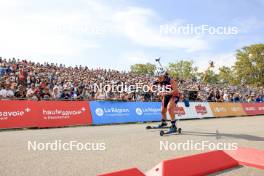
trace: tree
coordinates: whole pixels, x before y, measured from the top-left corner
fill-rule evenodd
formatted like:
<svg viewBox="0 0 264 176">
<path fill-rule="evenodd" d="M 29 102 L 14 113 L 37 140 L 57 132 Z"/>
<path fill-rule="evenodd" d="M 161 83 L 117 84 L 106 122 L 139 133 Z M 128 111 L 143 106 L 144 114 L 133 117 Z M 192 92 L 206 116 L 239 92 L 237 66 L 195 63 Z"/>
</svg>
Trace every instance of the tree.
<svg viewBox="0 0 264 176">
<path fill-rule="evenodd" d="M 219 80 L 221 83 L 225 83 L 234 85 L 238 84 L 238 81 L 237 81 L 234 69 L 231 67 L 223 66 L 219 68 L 219 72 L 218 77 L 219 75 Z"/>
<path fill-rule="evenodd" d="M 154 75 L 156 68 L 156 66 L 155 65 L 150 63 L 145 63 L 147 64 L 135 64 L 130 67 L 130 70 L 131 72 L 143 75 Z"/>
<path fill-rule="evenodd" d="M 207 72 L 200 73 L 204 79 L 203 81 L 206 83 L 215 84 L 219 83 L 219 75 L 217 74 L 212 70 L 207 70 Z M 206 73 L 206 77 L 205 75 Z"/>
<path fill-rule="evenodd" d="M 193 66 L 193 62 L 191 61 L 185 61 L 181 60 L 181 61 L 174 63 L 169 63 L 168 70 L 171 76 L 175 78 L 185 79 L 189 79 L 193 78 L 197 76 L 197 72 L 198 68 Z"/>
<path fill-rule="evenodd" d="M 243 48 L 239 50 L 237 50 L 236 59 L 237 59 L 234 68 L 236 73 L 238 77 L 237 78 L 240 83 L 243 83 L 251 85 L 259 86 L 264 85 L 264 44 L 254 44 L 256 45 L 251 45 Z"/>
</svg>

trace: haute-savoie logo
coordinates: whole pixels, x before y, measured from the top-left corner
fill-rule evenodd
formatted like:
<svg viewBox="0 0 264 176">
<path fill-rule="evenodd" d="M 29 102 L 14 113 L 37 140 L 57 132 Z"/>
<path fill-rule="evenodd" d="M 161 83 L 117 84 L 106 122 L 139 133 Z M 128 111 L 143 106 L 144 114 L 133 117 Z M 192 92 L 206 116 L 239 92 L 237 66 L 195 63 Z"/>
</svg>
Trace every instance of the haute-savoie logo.
<svg viewBox="0 0 264 176">
<path fill-rule="evenodd" d="M 44 117 L 44 119 L 64 119 L 69 118 L 73 116 L 78 116 L 85 112 L 86 112 L 86 108 L 84 107 L 80 108 L 82 109 L 72 110 L 66 110 L 56 109 L 52 110 L 48 109 L 42 109 L 42 113 Z"/>
<path fill-rule="evenodd" d="M 6 111 L 2 110 L 2 112 L 0 109 L 0 120 L 7 120 L 8 118 L 12 118 L 21 117 L 25 115 L 25 114 L 30 112 L 31 110 L 31 109 L 27 107 L 28 108 L 26 108 L 23 110 Z"/>
</svg>

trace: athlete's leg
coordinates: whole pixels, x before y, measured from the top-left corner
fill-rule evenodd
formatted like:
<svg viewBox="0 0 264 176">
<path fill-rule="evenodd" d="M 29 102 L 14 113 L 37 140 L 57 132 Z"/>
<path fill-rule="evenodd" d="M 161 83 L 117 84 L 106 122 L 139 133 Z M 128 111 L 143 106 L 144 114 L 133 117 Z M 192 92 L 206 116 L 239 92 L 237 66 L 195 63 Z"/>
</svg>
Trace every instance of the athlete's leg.
<svg viewBox="0 0 264 176">
<path fill-rule="evenodd" d="M 168 113 L 169 111 L 170 118 L 172 121 L 175 120 L 175 112 L 176 104 L 174 98 L 174 97 L 170 99 L 168 106 Z"/>
<path fill-rule="evenodd" d="M 175 111 L 176 105 L 179 99 L 178 97 L 172 97 L 169 102 L 168 107 L 168 111 L 170 116 L 171 122 L 171 129 L 173 132 L 177 130 L 176 125 L 175 115 Z"/>
<path fill-rule="evenodd" d="M 176 120 L 175 122 L 175 110 L 176 106 L 175 102 L 174 97 L 172 97 L 169 102 L 168 107 L 168 111 L 170 116 L 172 127 L 176 127 L 175 124 Z"/>
<path fill-rule="evenodd" d="M 164 106 L 164 99 L 163 97 L 162 104 L 161 114 L 162 116 L 162 120 L 166 120 L 167 116 L 166 114 L 167 112 L 167 107 Z"/>
<path fill-rule="evenodd" d="M 159 125 L 160 127 L 165 126 L 167 126 L 166 119 L 167 121 L 167 109 L 170 99 L 170 97 L 168 96 L 164 96 L 162 99 L 162 105 L 161 114 L 162 116 L 161 125 Z"/>
</svg>

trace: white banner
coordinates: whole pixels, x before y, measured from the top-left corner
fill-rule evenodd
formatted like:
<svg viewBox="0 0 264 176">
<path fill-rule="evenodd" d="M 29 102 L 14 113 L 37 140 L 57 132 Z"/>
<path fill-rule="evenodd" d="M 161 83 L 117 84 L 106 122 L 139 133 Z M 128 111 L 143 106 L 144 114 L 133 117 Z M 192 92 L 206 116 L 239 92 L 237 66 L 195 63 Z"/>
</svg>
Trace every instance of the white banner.
<svg viewBox="0 0 264 176">
<path fill-rule="evenodd" d="M 190 106 L 186 108 L 183 102 L 178 102 L 175 110 L 176 112 L 176 119 L 190 119 L 199 118 L 210 117 L 214 117 L 208 102 L 190 102 Z M 168 112 L 167 115 L 167 119 L 170 120 L 170 117 Z"/>
</svg>

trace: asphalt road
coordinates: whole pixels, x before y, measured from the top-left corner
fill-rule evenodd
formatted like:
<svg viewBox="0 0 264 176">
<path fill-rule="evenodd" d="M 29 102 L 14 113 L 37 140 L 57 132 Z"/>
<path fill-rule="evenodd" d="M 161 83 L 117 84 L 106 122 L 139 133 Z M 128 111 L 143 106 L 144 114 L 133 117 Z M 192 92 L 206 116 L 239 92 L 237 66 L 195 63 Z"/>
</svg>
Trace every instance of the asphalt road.
<svg viewBox="0 0 264 176">
<path fill-rule="evenodd" d="M 0 176 L 18 176 L 54 175 L 59 176 L 84 175 L 93 176 L 97 174 L 133 167 L 137 167 L 144 172 L 152 168 L 162 160 L 204 152 L 210 150 L 206 147 L 203 151 L 189 150 L 174 146 L 180 143 L 198 143 L 204 141 L 213 143 L 222 142 L 237 145 L 243 147 L 252 147 L 258 149 L 264 149 L 264 116 L 251 117 L 221 118 L 214 119 L 190 120 L 180 121 L 177 125 L 183 129 L 183 134 L 179 135 L 159 136 L 159 130 L 146 130 L 144 126 L 157 124 L 135 124 L 100 126 L 76 127 L 45 129 L 23 130 L 9 130 L 0 132 Z M 217 175 L 240 175 L 245 176 L 254 175 L 264 175 L 264 171 L 252 168 L 244 167 L 239 167 L 225 172 L 217 173 Z M 79 150 L 83 145 L 87 148 L 80 151 L 74 147 L 72 151 L 59 150 L 59 145 L 57 145 L 57 150 L 53 150 L 49 145 L 46 150 L 42 147 L 48 143 L 55 143 L 68 144 L 72 141 L 73 145 L 79 143 Z M 33 149 L 34 144 L 39 147 L 35 152 Z M 169 150 L 164 149 L 166 144 Z"/>
</svg>

